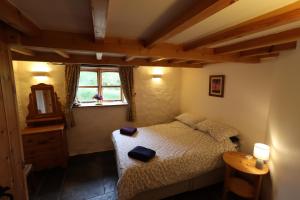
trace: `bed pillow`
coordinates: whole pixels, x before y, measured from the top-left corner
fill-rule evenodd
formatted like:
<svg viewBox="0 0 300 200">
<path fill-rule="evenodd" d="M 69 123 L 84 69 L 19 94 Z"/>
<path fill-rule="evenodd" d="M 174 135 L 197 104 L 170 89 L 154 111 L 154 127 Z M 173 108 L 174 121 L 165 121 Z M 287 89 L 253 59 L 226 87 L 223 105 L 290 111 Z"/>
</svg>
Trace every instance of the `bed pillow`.
<svg viewBox="0 0 300 200">
<path fill-rule="evenodd" d="M 218 141 L 222 141 L 226 139 L 231 137 L 236 136 L 239 134 L 238 130 L 226 124 L 211 120 L 205 120 L 196 124 L 196 129 L 197 129 L 203 132 L 207 133 L 211 136 L 216 140 Z"/>
<path fill-rule="evenodd" d="M 205 118 L 200 118 L 200 119 L 189 113 L 185 113 L 181 114 L 179 116 L 175 117 L 175 119 L 193 128 L 195 128 L 195 125 L 199 122 L 205 120 Z"/>
</svg>

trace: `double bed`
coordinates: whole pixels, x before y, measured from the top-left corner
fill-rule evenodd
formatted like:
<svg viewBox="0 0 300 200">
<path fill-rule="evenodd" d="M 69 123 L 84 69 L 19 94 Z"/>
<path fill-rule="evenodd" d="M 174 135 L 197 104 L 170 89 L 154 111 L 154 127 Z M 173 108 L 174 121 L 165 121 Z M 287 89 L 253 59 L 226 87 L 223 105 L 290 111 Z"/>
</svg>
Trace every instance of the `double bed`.
<svg viewBox="0 0 300 200">
<path fill-rule="evenodd" d="M 117 186 L 119 200 L 138 199 L 161 199 L 179 193 L 203 187 L 221 181 L 223 176 L 223 168 L 222 153 L 229 151 L 236 151 L 236 144 L 232 143 L 229 138 L 221 142 L 219 142 L 206 133 L 194 129 L 178 121 L 175 121 L 170 123 L 162 124 L 139 128 L 137 132 L 132 136 L 128 136 L 120 134 L 119 130 L 114 131 L 112 137 L 115 149 L 119 180 Z M 150 161 L 146 163 L 129 158 L 127 153 L 136 146 L 143 146 L 152 149 L 156 151 L 156 156 Z"/>
</svg>

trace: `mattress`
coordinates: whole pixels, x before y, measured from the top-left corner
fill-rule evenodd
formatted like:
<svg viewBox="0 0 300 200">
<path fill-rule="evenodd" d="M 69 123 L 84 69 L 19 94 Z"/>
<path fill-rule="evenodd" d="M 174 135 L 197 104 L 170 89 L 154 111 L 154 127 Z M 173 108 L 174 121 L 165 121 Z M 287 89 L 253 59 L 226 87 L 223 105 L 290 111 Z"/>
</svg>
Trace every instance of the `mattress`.
<svg viewBox="0 0 300 200">
<path fill-rule="evenodd" d="M 191 179 L 218 168 L 222 167 L 223 163 L 222 158 L 222 154 L 227 151 L 236 151 L 235 145 L 229 139 L 219 143 L 207 134 L 194 129 L 178 121 L 174 122 L 139 128 L 137 132 L 134 136 L 126 136 L 119 133 L 119 130 L 114 131 L 112 135 L 112 139 L 115 147 L 119 178 L 117 186 L 119 200 L 126 200 L 131 199 L 140 193 L 169 185 Z M 149 162 L 146 163 L 129 158 L 127 153 L 136 146 L 142 146 L 156 150 L 156 157 Z"/>
</svg>

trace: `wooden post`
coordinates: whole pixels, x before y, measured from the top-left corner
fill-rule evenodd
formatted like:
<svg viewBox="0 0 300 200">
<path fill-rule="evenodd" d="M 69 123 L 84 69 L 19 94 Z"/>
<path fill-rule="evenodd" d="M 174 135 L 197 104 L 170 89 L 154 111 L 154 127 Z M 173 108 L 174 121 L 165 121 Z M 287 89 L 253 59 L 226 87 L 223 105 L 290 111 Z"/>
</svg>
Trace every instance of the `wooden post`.
<svg viewBox="0 0 300 200">
<path fill-rule="evenodd" d="M 229 191 L 228 189 L 229 185 L 228 185 L 229 183 L 228 182 L 232 173 L 232 168 L 226 164 L 225 168 L 225 172 L 224 185 L 222 200 L 227 200 L 228 191 Z"/>
<path fill-rule="evenodd" d="M 255 182 L 255 186 L 256 190 L 255 191 L 255 195 L 254 199 L 257 200 L 261 199 L 260 198 L 260 195 L 261 187 L 263 176 L 256 176 L 255 179 L 256 179 Z"/>
<path fill-rule="evenodd" d="M 21 144 L 21 137 L 19 132 L 18 121 L 16 97 L 15 86 L 12 63 L 10 52 L 8 46 L 5 42 L 1 33 L 1 28 L 0 31 L 0 123 L 0 184 L 2 186 L 6 186 L 10 187 L 15 200 L 27 200 L 28 198 L 26 182 L 24 171 L 24 163 L 23 152 Z"/>
</svg>

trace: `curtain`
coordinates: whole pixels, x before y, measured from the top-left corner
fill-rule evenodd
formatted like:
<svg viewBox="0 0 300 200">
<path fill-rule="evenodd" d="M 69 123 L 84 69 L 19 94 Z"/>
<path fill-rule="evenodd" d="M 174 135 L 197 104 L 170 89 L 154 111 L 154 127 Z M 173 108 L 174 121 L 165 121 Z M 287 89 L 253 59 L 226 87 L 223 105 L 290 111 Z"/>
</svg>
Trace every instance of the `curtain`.
<svg viewBox="0 0 300 200">
<path fill-rule="evenodd" d="M 80 65 L 78 64 L 67 64 L 65 68 L 65 73 L 66 93 L 66 99 L 65 112 L 67 127 L 70 128 L 75 126 L 75 123 L 72 109 L 73 105 L 75 99 L 79 81 L 80 71 Z"/>
<path fill-rule="evenodd" d="M 130 121 L 134 121 L 136 117 L 135 108 L 135 102 L 134 95 L 135 97 L 134 86 L 133 67 L 120 67 L 119 70 L 120 77 L 122 89 L 125 97 L 127 101 L 128 105 L 127 116 L 127 120 Z"/>
</svg>

